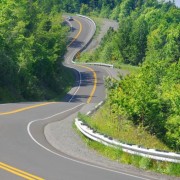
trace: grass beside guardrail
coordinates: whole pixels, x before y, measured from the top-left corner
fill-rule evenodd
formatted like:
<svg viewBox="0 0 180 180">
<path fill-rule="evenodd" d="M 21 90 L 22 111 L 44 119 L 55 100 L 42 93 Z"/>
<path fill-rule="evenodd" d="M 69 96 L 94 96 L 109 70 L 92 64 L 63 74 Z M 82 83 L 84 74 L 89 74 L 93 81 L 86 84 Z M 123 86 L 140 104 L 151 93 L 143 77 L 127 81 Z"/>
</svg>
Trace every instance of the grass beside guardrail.
<svg viewBox="0 0 180 180">
<path fill-rule="evenodd" d="M 103 19 L 101 18 L 96 17 L 92 16 L 89 17 L 95 22 L 96 26 L 96 31 L 94 35 L 93 39 L 96 39 L 97 38 L 99 34 L 103 23 Z"/>
<path fill-rule="evenodd" d="M 140 67 L 136 66 L 133 66 L 129 64 L 119 64 L 118 67 L 120 69 L 126 70 L 130 72 L 131 73 L 137 73 L 139 71 Z"/>
<path fill-rule="evenodd" d="M 87 145 L 89 147 L 95 150 L 102 155 L 110 159 L 120 163 L 132 165 L 136 167 L 141 169 L 148 170 L 163 174 L 179 177 L 180 175 L 180 164 L 167 162 L 163 162 L 142 157 L 136 155 L 132 155 L 122 151 L 121 149 L 117 149 L 110 147 L 104 145 L 97 142 L 91 140 L 87 138 L 81 133 L 77 130 L 77 131 L 83 140 Z"/>
<path fill-rule="evenodd" d="M 129 154 L 125 152 L 124 152 L 120 149 L 113 148 L 102 144 L 92 140 L 84 136 L 81 132 L 77 130 L 78 134 L 82 137 L 83 141 L 91 148 L 95 150 L 104 156 L 108 157 L 109 159 L 114 160 L 117 162 L 121 163 L 134 165 L 134 166 L 145 170 L 149 170 L 160 173 L 175 176 L 180 176 L 180 164 L 167 162 L 163 162 L 135 155 Z M 79 116 L 81 120 L 83 120 L 85 123 L 90 124 L 89 121 L 90 119 L 94 119 L 86 116 L 80 114 Z M 92 128 L 96 130 L 97 131 L 99 131 L 97 126 Z M 104 123 L 101 123 L 101 126 L 104 126 Z M 146 137 L 144 137 L 147 141 Z M 94 118 L 95 121 L 97 121 L 97 119 L 95 120 Z"/>
<path fill-rule="evenodd" d="M 140 126 L 136 126 L 130 121 L 120 116 L 118 117 L 114 117 L 110 110 L 111 108 L 107 101 L 97 112 L 90 117 L 85 115 L 80 115 L 80 117 L 79 118 L 85 122 L 91 127 L 97 131 L 112 137 L 122 142 L 124 142 L 132 144 L 136 144 L 142 146 L 146 148 L 158 149 L 160 150 L 171 151 L 173 150 L 169 148 L 157 138 L 154 136 L 148 133 L 144 127 Z"/>
<path fill-rule="evenodd" d="M 116 120 L 111 117 L 110 108 L 107 102 L 106 104 L 102 107 L 91 117 L 85 115 L 79 114 L 79 118 L 86 123 L 96 131 L 105 134 L 114 138 L 118 140 L 123 141 L 127 143 L 137 144 L 148 148 L 161 149 L 159 150 L 173 151 L 166 146 L 166 145 L 159 141 L 156 137 L 149 134 L 144 128 L 135 126 L 126 119 L 121 119 L 121 121 L 116 122 Z M 180 164 L 167 162 L 163 162 L 134 155 L 129 154 L 119 149 L 112 148 L 91 140 L 87 138 L 80 133 L 79 133 L 88 146 L 92 148 L 101 154 L 113 160 L 117 161 L 121 163 L 130 164 L 142 169 L 149 170 L 164 174 L 175 176 L 180 176 Z"/>
</svg>

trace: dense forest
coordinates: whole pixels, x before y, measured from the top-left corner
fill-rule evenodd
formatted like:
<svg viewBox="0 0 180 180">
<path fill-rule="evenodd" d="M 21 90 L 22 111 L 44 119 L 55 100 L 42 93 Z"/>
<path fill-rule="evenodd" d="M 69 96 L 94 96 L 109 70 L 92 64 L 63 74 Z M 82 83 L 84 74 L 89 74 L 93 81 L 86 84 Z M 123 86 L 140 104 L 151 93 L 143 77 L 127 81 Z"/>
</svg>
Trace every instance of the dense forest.
<svg viewBox="0 0 180 180">
<path fill-rule="evenodd" d="M 42 100 L 55 98 L 64 94 L 72 84 L 73 78 L 72 73 L 67 69 L 62 66 L 63 57 L 66 51 L 68 29 L 63 23 L 62 12 L 79 12 L 83 13 L 88 9 L 86 13 L 92 11 L 96 6 L 95 10 L 99 12 L 103 5 L 105 4 L 113 9 L 117 3 L 116 1 L 109 3 L 109 1 L 95 1 L 63 0 L 28 0 L 30 1 L 22 0 L 18 1 L 4 0 L 0 2 L 0 10 L 1 14 L 0 19 L 0 84 L 0 102 L 5 102 Z"/>
<path fill-rule="evenodd" d="M 115 15 L 113 10 L 109 16 L 119 21 L 119 27 L 118 31 L 114 31 L 111 27 L 103 40 L 100 47 L 91 53 L 82 54 L 81 60 L 92 61 L 94 60 L 107 63 L 112 63 L 121 67 L 121 63 L 129 64 L 141 67 L 137 74 L 131 74 L 125 77 L 121 77 L 121 81 L 113 80 L 107 80 L 107 86 L 109 90 L 109 103 L 110 103 L 115 117 L 120 121 L 121 117 L 123 116 L 134 122 L 135 125 L 142 125 L 151 133 L 159 138 L 172 148 L 179 152 L 180 148 L 180 67 L 180 9 L 176 7 L 173 3 L 160 3 L 156 1 L 147 0 L 145 1 L 124 0 L 114 9 L 118 9 L 118 13 Z"/>
<path fill-rule="evenodd" d="M 109 14 L 114 11 L 118 11 L 116 9 L 117 5 L 119 5 L 122 0 L 46 0 L 48 1 L 43 0 L 39 2 L 42 3 L 43 6 L 46 11 L 49 11 L 51 6 L 54 9 L 61 11 L 72 13 L 79 13 L 89 15 L 94 15 L 104 17 L 109 17 Z"/>
<path fill-rule="evenodd" d="M 0 19 L 0 102 L 11 102 L 29 100 L 27 101 L 50 99 L 60 96 L 65 93 L 72 84 L 73 77 L 69 70 L 64 68 L 61 63 L 63 61 L 63 57 L 66 51 L 68 28 L 63 25 L 62 12 L 80 12 L 81 5 L 85 6 L 81 3 L 90 3 L 88 2 L 72 1 L 52 0 L 34 0 L 30 1 L 22 0 L 18 1 L 4 0 L 0 2 L 0 10 L 1 14 Z M 102 4 L 100 2 L 98 8 L 101 8 Z"/>
<path fill-rule="evenodd" d="M 114 42 L 110 40 L 110 49 L 104 45 L 101 50 L 116 49 L 116 51 L 110 52 L 108 56 L 109 58 L 117 61 L 141 66 L 140 70 L 137 75 L 136 73 L 126 77 L 121 81 L 114 83 L 114 87 L 110 88 L 110 92 L 109 94 L 111 102 L 114 106 L 116 113 L 127 116 L 136 124 L 141 124 L 171 147 L 178 151 L 180 150 L 180 71 L 180 10 L 170 3 L 160 4 L 156 2 L 150 3 L 148 1 L 139 8 L 134 9 L 131 13 L 125 15 L 120 13 L 119 19 L 120 23 L 118 32 L 111 32 L 113 35 L 108 38 L 113 38 Z M 113 54 L 115 52 L 118 54 Z"/>
<path fill-rule="evenodd" d="M 23 0 L 16 1 L 6 0 L 0 1 L 0 12 L 1 10 L 0 22 L 0 101 L 33 100 L 49 99 L 58 94 L 62 94 L 70 84 L 66 84 L 69 78 L 67 71 L 62 67 L 61 62 L 66 51 L 67 39 L 66 35 L 69 28 L 63 25 L 62 12 L 80 13 L 88 15 L 92 15 L 111 18 L 119 21 L 119 27 L 118 31 L 110 29 L 102 41 L 101 46 L 90 54 L 85 54 L 81 57 L 88 61 L 95 59 L 98 61 L 113 63 L 117 65 L 124 63 L 139 66 L 140 70 L 135 74 L 131 74 L 125 77 L 121 77 L 121 81 L 113 80 L 107 80 L 109 102 L 112 106 L 112 111 L 117 117 L 124 116 L 138 125 L 142 125 L 159 138 L 176 150 L 180 150 L 180 61 L 180 9 L 176 7 L 173 3 L 161 3 L 156 0 L 51 0 L 34 0 L 29 1 Z"/>
<path fill-rule="evenodd" d="M 0 10 L 1 14 L 0 19 L 0 102 L 9 102 L 23 100 L 40 100 L 53 98 L 67 91 L 66 87 L 71 85 L 66 83 L 71 81 L 66 79 L 72 78 L 62 66 L 61 62 L 66 51 L 67 35 L 68 28 L 64 26 L 62 16 L 57 10 L 53 10 L 53 6 L 47 6 L 50 8 L 48 12 L 45 8 L 46 3 L 42 4 L 37 1 L 29 1 L 23 0 L 17 1 L 5 0 L 0 2 Z"/>
</svg>

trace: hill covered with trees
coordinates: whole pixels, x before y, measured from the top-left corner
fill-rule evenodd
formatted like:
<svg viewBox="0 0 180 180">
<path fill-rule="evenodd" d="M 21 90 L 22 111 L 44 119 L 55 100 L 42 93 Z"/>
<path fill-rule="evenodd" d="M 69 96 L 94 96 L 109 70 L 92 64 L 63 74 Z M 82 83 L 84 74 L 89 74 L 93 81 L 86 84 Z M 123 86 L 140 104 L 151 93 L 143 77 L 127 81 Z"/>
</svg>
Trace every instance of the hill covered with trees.
<svg viewBox="0 0 180 180">
<path fill-rule="evenodd" d="M 67 84 L 72 77 L 68 73 L 62 66 L 61 63 L 63 56 L 66 51 L 67 37 L 68 28 L 63 25 L 62 15 L 52 6 L 48 5 L 48 12 L 46 8 L 48 2 L 34 1 L 28 1 L 24 0 L 16 1 L 7 0 L 0 2 L 0 10 L 1 14 L 0 19 L 0 102 L 9 102 L 23 100 L 36 100 L 51 99 L 66 92 L 68 87 L 72 83 Z"/>
<path fill-rule="evenodd" d="M 161 3 L 157 1 L 146 0 L 146 1 L 123 0 L 114 8 L 118 9 L 118 13 L 113 18 L 118 19 L 119 23 L 119 27 L 118 31 L 110 29 L 104 38 L 99 48 L 91 53 L 82 54 L 81 59 L 88 61 L 96 60 L 100 62 L 111 63 L 119 66 L 123 63 L 141 67 L 138 73 L 129 75 L 121 78 L 119 82 L 114 80 L 107 83 L 107 87 L 109 88 L 109 102 L 113 108 L 114 117 L 124 116 L 130 120 L 136 125 L 142 125 L 152 134 L 156 136 L 178 152 L 180 148 L 180 66 L 180 9 L 170 2 L 166 3 Z M 114 10 L 110 16 L 112 17 Z"/>
<path fill-rule="evenodd" d="M 64 55 L 66 51 L 68 28 L 63 25 L 62 12 L 82 12 L 88 9 L 87 13 L 93 11 L 94 6 L 96 11 L 100 11 L 104 3 L 112 8 L 116 5 L 114 1 L 109 5 L 109 1 L 94 1 L 58 0 L 36 0 L 28 1 L 24 0 L 16 1 L 6 0 L 0 2 L 0 9 L 1 13 L 0 20 L 0 102 L 9 102 L 29 100 L 46 100 L 54 98 L 65 93 L 72 84 L 73 77 L 69 70 L 64 68 L 61 64 Z"/>
</svg>

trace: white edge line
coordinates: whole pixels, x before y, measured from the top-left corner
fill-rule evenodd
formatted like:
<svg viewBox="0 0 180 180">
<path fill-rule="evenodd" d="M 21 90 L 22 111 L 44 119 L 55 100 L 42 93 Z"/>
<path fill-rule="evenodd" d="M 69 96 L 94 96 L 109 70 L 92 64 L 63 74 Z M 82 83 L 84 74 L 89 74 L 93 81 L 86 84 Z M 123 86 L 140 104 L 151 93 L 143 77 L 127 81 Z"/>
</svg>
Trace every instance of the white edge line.
<svg viewBox="0 0 180 180">
<path fill-rule="evenodd" d="M 85 114 L 87 115 L 91 114 L 91 111 L 90 111 Z"/>
<path fill-rule="evenodd" d="M 71 102 L 78 91 L 80 89 L 82 81 L 82 77 L 80 71 L 79 72 L 76 68 L 75 70 L 79 73 L 79 83 L 78 87 L 75 92 L 72 96 L 70 100 L 67 102 Z M 74 69 L 73 67 L 72 69 Z"/>
<path fill-rule="evenodd" d="M 82 81 L 82 77 L 80 71 L 79 71 L 76 69 L 72 67 L 69 68 L 76 70 L 78 72 L 80 79 L 79 77 L 79 82 L 78 87 L 75 92 L 72 96 L 68 102 L 71 102 L 74 97 L 80 88 L 81 86 Z M 72 31 L 72 27 L 73 27 L 71 22 L 68 21 L 68 20 L 64 20 L 70 25 L 70 27 Z M 67 58 L 68 58 L 68 57 L 67 56 Z"/>
<path fill-rule="evenodd" d="M 59 154 L 47 148 L 41 144 L 35 139 L 31 133 L 30 128 L 32 124 L 38 121 L 42 121 L 44 120 L 51 119 L 51 118 L 61 114 L 65 113 L 74 109 L 84 104 L 85 103 L 81 103 L 81 104 L 76 106 L 72 108 L 59 113 L 53 115 L 45 118 L 41 119 L 34 120 L 28 123 L 27 127 L 27 131 L 31 139 L 38 145 L 47 151 L 57 156 L 74 162 L 88 166 L 93 167 L 99 169 L 106 170 L 104 171 L 109 171 L 114 173 L 121 174 L 133 177 L 138 178 L 145 180 L 149 180 L 149 179 L 137 176 L 122 172 L 106 168 L 96 165 L 93 165 L 89 163 L 87 163 L 80 161 L 76 160 L 72 158 L 67 157 Z"/>
</svg>

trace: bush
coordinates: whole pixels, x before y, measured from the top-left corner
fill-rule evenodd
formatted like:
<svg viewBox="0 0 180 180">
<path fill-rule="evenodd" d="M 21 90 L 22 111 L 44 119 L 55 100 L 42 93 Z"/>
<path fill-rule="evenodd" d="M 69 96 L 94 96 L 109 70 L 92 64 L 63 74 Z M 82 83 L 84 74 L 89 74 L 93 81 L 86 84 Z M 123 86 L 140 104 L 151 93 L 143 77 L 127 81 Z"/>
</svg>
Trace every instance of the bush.
<svg viewBox="0 0 180 180">
<path fill-rule="evenodd" d="M 171 116 L 167 121 L 166 126 L 167 131 L 166 136 L 168 144 L 170 144 L 170 146 L 178 151 L 180 150 L 180 116 L 176 115 L 175 116 Z"/>
</svg>

